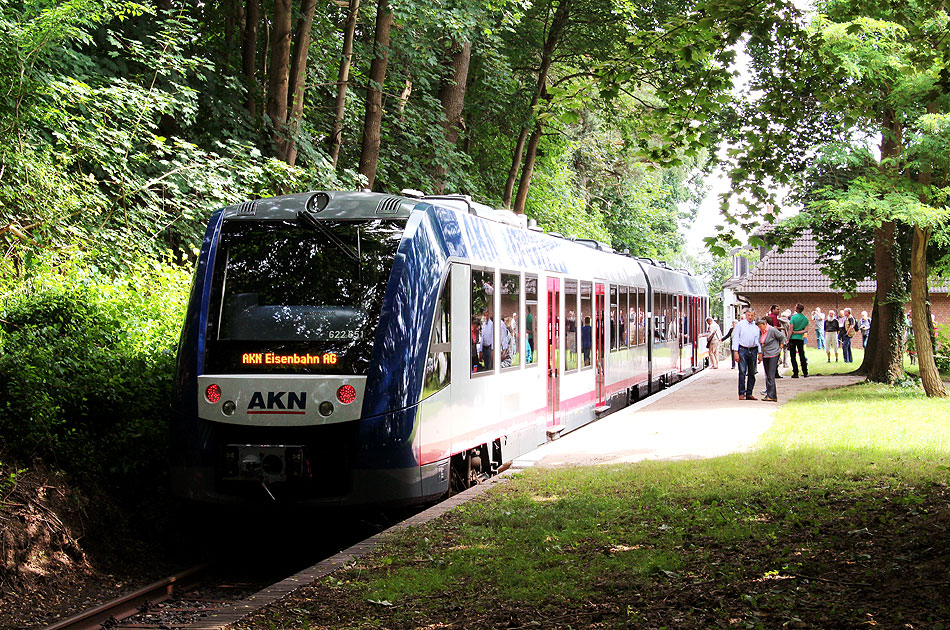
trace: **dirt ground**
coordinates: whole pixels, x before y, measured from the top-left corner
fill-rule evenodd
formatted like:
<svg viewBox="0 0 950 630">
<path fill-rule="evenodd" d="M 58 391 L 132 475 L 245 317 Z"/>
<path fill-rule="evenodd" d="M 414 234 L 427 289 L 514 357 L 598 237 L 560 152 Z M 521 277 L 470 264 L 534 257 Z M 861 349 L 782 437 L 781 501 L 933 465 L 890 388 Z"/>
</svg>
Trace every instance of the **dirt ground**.
<svg viewBox="0 0 950 630">
<path fill-rule="evenodd" d="M 62 476 L 48 471 L 45 466 L 15 467 L 4 462 L 0 467 L 0 629 L 41 627 L 122 592 L 136 588 L 157 578 L 164 569 L 159 551 L 139 541 L 135 526 L 106 496 L 91 497 L 74 488 Z"/>
</svg>

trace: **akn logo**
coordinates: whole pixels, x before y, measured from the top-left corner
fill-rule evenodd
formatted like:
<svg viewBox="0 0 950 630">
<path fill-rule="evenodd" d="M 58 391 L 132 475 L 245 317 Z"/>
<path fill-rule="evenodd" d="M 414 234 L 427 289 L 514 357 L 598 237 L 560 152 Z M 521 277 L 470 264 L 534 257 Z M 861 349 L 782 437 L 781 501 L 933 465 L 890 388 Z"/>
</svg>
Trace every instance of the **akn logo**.
<svg viewBox="0 0 950 630">
<path fill-rule="evenodd" d="M 247 407 L 247 414 L 304 414 L 306 407 L 306 392 L 267 392 L 266 402 L 263 392 L 254 392 Z M 286 394 L 286 403 L 284 398 Z"/>
</svg>

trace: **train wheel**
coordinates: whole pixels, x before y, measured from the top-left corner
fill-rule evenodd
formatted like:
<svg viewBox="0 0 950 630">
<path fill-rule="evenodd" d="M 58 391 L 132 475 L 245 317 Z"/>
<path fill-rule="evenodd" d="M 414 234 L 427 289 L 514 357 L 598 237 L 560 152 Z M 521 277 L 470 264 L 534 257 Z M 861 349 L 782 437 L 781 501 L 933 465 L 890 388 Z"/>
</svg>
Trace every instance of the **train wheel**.
<svg viewBox="0 0 950 630">
<path fill-rule="evenodd" d="M 483 446 L 453 456 L 451 462 L 450 487 L 450 493 L 455 494 L 478 484 L 482 475 L 482 456 Z"/>
</svg>

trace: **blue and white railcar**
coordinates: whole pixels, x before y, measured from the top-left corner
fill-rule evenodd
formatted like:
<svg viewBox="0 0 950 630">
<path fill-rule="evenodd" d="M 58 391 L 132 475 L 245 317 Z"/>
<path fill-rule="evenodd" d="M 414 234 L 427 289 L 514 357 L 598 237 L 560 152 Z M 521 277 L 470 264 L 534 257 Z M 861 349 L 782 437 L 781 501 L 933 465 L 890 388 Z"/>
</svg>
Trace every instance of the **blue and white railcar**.
<svg viewBox="0 0 950 630">
<path fill-rule="evenodd" d="M 255 201 L 218 210 L 212 217 L 201 250 L 180 347 L 173 427 L 173 487 L 182 496 L 206 502 L 231 503 L 266 498 L 307 505 L 358 505 L 427 500 L 468 485 L 556 435 L 582 425 L 701 368 L 705 355 L 696 335 L 708 309 L 705 287 L 694 276 L 619 254 L 596 242 L 576 242 L 528 228 L 510 213 L 488 209 L 458 197 L 407 198 L 360 192 L 315 192 Z"/>
</svg>

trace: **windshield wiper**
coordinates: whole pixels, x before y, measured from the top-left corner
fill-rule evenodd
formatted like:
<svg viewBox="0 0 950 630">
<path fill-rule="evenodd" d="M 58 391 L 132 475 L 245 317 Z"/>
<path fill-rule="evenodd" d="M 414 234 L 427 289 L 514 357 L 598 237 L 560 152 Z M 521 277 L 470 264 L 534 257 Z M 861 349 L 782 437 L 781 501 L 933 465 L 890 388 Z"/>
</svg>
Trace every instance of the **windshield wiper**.
<svg viewBox="0 0 950 630">
<path fill-rule="evenodd" d="M 319 232 L 329 241 L 355 262 L 359 264 L 360 260 L 359 253 L 341 240 L 330 230 L 308 212 L 303 210 L 297 212 L 297 217 L 301 224 Z"/>
</svg>

